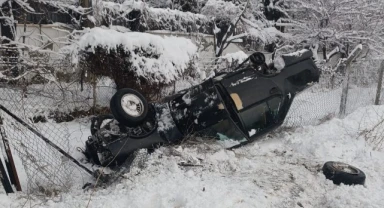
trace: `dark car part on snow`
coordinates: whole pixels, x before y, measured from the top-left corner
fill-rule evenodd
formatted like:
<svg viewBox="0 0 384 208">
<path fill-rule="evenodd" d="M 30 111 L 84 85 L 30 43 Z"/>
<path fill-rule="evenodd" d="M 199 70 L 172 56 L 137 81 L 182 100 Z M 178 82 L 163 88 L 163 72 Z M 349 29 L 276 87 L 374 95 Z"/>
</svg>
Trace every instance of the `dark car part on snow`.
<svg viewBox="0 0 384 208">
<path fill-rule="evenodd" d="M 115 93 L 110 102 L 110 106 L 112 113 L 115 117 L 116 120 L 125 125 L 130 127 L 134 127 L 143 123 L 146 118 L 149 109 L 147 101 L 142 94 L 132 89 L 126 89 L 122 89 Z"/>
<path fill-rule="evenodd" d="M 3 151 L 3 157 L 7 170 L 8 174 L 11 184 L 12 184 L 16 187 L 16 191 L 22 191 L 20 182 L 16 168 L 11 150 L 9 143 L 8 138 L 6 134 L 2 125 L 2 120 L 0 123 L 0 134 L 3 144 L 2 153 Z"/>
<path fill-rule="evenodd" d="M 6 194 L 10 193 L 14 193 L 12 188 L 11 183 L 5 170 L 5 168 L 1 159 L 0 160 L 0 178 L 2 185 L 3 186 L 6 193 Z"/>
<path fill-rule="evenodd" d="M 331 161 L 325 163 L 322 169 L 324 174 L 325 175 L 327 179 L 332 180 L 334 184 L 338 184 L 338 185 L 342 183 L 348 185 L 364 185 L 366 177 L 364 172 L 357 168 L 342 162 L 331 162 Z"/>
<path fill-rule="evenodd" d="M 206 138 L 215 138 L 222 141 L 233 140 L 234 148 L 249 143 L 280 126 L 283 122 L 294 99 L 297 94 L 319 80 L 320 73 L 312 58 L 311 50 L 289 56 L 284 56 L 285 64 L 283 70 L 278 70 L 271 65 L 265 64 L 264 55 L 257 53 L 250 57 L 232 72 L 222 72 L 198 85 L 179 92 L 164 99 L 160 102 L 148 104 L 140 93 L 131 89 L 124 89 L 118 90 L 111 100 L 111 111 L 117 121 L 110 123 L 115 126 L 113 131 L 102 128 L 86 142 L 86 154 L 90 156 L 94 164 L 112 167 L 120 165 L 136 151 L 140 149 L 154 149 L 161 145 L 171 145 L 181 143 L 187 136 L 192 134 Z M 144 106 L 143 110 L 136 108 L 137 114 L 134 107 L 138 104 Z M 124 97 L 129 99 L 125 102 Z M 127 104 L 126 109 L 122 108 Z M 249 64 L 245 63 L 250 60 Z"/>
<path fill-rule="evenodd" d="M 108 125 L 108 122 L 112 122 L 110 121 L 114 119 L 114 116 L 111 114 L 108 114 L 104 115 L 100 115 L 92 118 L 91 121 L 91 125 L 90 132 L 91 130 L 91 135 L 95 135 L 97 131 L 98 131 L 103 127 Z M 106 128 L 108 128 L 107 126 Z"/>
</svg>

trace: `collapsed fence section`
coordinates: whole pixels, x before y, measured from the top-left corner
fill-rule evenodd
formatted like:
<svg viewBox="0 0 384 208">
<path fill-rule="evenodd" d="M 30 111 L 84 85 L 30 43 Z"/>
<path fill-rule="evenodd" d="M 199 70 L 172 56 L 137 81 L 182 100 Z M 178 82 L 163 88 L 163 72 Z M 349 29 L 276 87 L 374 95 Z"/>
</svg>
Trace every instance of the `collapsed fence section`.
<svg viewBox="0 0 384 208">
<path fill-rule="evenodd" d="M 24 170 L 27 177 L 27 189 L 31 191 L 37 189 L 46 192 L 46 189 L 55 190 L 67 190 L 70 184 L 69 178 L 74 168 L 52 148 L 43 141 L 26 127 L 3 111 L 1 111 L 2 127 L 11 144 L 22 164 L 22 170 Z M 53 103 L 46 96 L 31 89 L 7 86 L 1 86 L 1 103 L 8 109 L 45 136 L 51 139 L 53 143 L 57 144 L 63 149 L 69 152 L 72 148 L 69 143 L 69 134 L 68 129 L 65 124 L 57 124 L 50 122 L 46 122 L 50 119 L 48 111 L 53 109 Z"/>
<path fill-rule="evenodd" d="M 55 83 L 51 83 L 27 85 L 4 84 L 0 86 L 0 104 L 4 109 L 0 110 L 1 126 L 10 144 L 22 166 L 18 167 L 25 175 L 24 191 L 38 191 L 47 194 L 52 194 L 55 192 L 68 190 L 72 185 L 74 181 L 72 177 L 76 168 L 70 159 L 62 154 L 58 151 L 58 147 L 64 153 L 72 154 L 76 152 L 76 148 L 73 143 L 84 144 L 81 139 L 71 134 L 80 130 L 74 129 L 73 124 L 70 128 L 67 122 L 80 117 L 93 115 L 95 108 L 108 108 L 110 98 L 113 94 L 115 90 L 112 86 L 107 86 L 102 83 L 96 86 L 95 91 L 92 85 L 84 83 L 69 84 L 64 82 L 59 85 Z M 84 132 L 85 136 L 89 135 L 88 129 Z M 9 111 L 13 116 L 5 111 Z"/>
</svg>

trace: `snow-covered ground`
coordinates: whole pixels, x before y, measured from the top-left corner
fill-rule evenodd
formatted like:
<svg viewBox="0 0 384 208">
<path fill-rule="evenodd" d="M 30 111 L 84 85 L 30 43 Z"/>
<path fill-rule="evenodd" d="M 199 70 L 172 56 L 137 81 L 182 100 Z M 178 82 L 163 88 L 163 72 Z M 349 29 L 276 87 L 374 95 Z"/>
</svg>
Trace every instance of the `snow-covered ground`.
<svg viewBox="0 0 384 208">
<path fill-rule="evenodd" d="M 23 193 L 12 194 L 7 196 L 0 191 L 0 207 L 88 207 L 110 207 L 221 207 L 353 207 L 384 207 L 384 165 L 384 151 L 374 151 L 372 146 L 366 142 L 364 136 L 360 135 L 362 131 L 372 129 L 384 116 L 384 106 L 371 106 L 362 108 L 343 119 L 333 119 L 316 126 L 306 126 L 293 129 L 281 129 L 252 144 L 233 150 L 224 150 L 218 143 L 207 143 L 187 144 L 177 147 L 163 147 L 150 156 L 144 169 L 140 170 L 135 170 L 126 175 L 127 179 L 123 179 L 107 187 L 84 191 L 80 188 L 89 178 L 81 178 L 75 173 L 73 179 L 77 182 L 70 192 L 62 193 L 55 197 L 28 196 Z M 325 161 L 341 161 L 349 163 L 363 170 L 367 174 L 366 186 L 358 186 L 334 185 L 331 181 L 327 180 L 320 170 Z M 71 129 L 82 127 L 82 131 L 73 131 L 80 139 L 73 141 L 74 145 L 80 145 L 87 136 L 87 123 L 77 123 L 73 122 L 66 125 Z M 198 165 L 190 167 L 179 166 L 180 162 L 188 162 Z M 80 153 L 74 155 L 80 158 Z"/>
</svg>

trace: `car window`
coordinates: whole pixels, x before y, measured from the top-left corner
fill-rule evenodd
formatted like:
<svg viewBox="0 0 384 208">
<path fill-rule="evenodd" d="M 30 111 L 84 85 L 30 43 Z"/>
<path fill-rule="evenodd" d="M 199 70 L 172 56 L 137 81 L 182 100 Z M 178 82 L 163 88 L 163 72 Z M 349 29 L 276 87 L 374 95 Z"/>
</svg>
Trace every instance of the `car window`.
<svg viewBox="0 0 384 208">
<path fill-rule="evenodd" d="M 247 141 L 246 138 L 239 128 L 229 119 L 228 118 L 214 125 L 209 128 L 207 133 L 211 136 L 216 138 L 220 140 L 233 140 L 241 142 L 246 141 Z"/>
<path fill-rule="evenodd" d="M 279 115 L 282 100 L 281 97 L 274 97 L 259 104 L 250 107 L 244 110 L 239 113 L 241 119 L 242 119 L 245 129 L 248 133 L 250 137 L 258 132 L 263 130 L 277 123 L 278 119 L 278 113 Z"/>
</svg>

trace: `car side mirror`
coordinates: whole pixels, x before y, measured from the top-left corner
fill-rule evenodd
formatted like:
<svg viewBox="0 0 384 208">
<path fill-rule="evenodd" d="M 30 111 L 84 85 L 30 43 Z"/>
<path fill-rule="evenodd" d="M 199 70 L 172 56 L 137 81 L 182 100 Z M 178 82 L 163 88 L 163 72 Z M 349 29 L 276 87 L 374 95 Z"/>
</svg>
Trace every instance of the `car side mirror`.
<svg viewBox="0 0 384 208">
<path fill-rule="evenodd" d="M 250 57 L 250 59 L 251 63 L 257 66 L 260 66 L 266 63 L 265 62 L 266 59 L 264 54 L 260 52 L 257 52 L 253 53 Z"/>
</svg>

